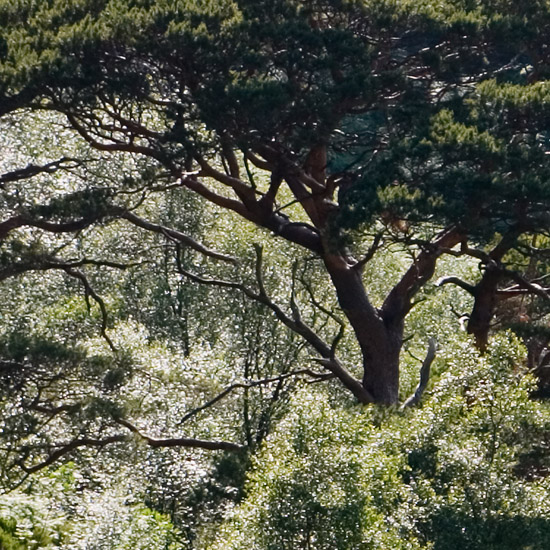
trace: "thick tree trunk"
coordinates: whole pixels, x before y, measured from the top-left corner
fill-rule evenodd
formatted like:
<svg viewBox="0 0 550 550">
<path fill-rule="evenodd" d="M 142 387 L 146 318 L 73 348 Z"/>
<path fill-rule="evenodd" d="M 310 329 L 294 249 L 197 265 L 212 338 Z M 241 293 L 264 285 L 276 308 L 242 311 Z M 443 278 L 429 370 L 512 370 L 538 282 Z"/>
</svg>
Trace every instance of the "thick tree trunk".
<svg viewBox="0 0 550 550">
<path fill-rule="evenodd" d="M 372 397 L 377 404 L 392 405 L 397 403 L 399 399 L 400 359 L 403 337 L 402 329 L 395 328 L 386 328 L 385 333 L 379 338 L 374 347 L 366 348 L 361 347 L 363 355 L 363 375 L 362 384 Z"/>
<path fill-rule="evenodd" d="M 441 232 L 435 240 L 418 254 L 413 263 L 389 293 L 380 309 L 375 308 L 370 302 L 362 281 L 361 264 L 354 261 L 344 253 L 324 253 L 323 260 L 337 293 L 339 303 L 353 328 L 363 356 L 363 370 L 362 385 L 375 403 L 390 405 L 397 404 L 399 397 L 399 374 L 400 354 L 403 341 L 404 321 L 413 304 L 413 298 L 420 288 L 433 276 L 437 260 L 444 249 L 453 247 L 463 239 L 462 235 L 456 228 L 452 227 Z"/>
<path fill-rule="evenodd" d="M 350 264 L 343 255 L 333 255 L 327 254 L 323 258 L 337 293 L 338 300 L 341 307 L 351 324 L 363 355 L 363 373 L 362 384 L 372 398 L 373 402 L 386 405 L 397 404 L 399 395 L 399 359 L 402 343 L 403 323 L 386 323 L 381 314 L 369 301 L 363 284 L 360 270 Z"/>
<path fill-rule="evenodd" d="M 489 334 L 496 306 L 497 300 L 496 294 L 501 275 L 495 270 L 487 268 L 485 273 L 481 280 L 474 289 L 474 295 L 475 299 L 474 304 L 467 326 L 467 332 L 474 336 L 477 348 L 483 353 L 487 349 Z"/>
<path fill-rule="evenodd" d="M 489 260 L 486 264 L 484 273 L 481 279 L 474 289 L 473 294 L 475 298 L 474 304 L 467 327 L 467 332 L 475 336 L 476 346 L 481 352 L 485 352 L 488 344 L 489 335 L 497 304 L 497 293 L 499 284 L 505 272 L 502 269 L 501 262 L 506 253 L 514 246 L 519 234 L 519 228 L 514 226 L 502 238 L 487 256 Z"/>
</svg>

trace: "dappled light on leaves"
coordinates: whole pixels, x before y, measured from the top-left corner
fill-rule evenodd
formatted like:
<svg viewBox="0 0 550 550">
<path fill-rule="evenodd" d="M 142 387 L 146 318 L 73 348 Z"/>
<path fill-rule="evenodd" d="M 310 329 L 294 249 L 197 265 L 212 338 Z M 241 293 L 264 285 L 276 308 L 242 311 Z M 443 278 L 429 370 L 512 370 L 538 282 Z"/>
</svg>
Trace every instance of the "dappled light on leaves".
<svg viewBox="0 0 550 550">
<path fill-rule="evenodd" d="M 0 0 L 0 548 L 223 550 L 356 550 L 547 549 L 550 545 L 549 491 L 550 299 L 549 47 L 550 13 L 548 2 L 392 0 L 75 0 Z"/>
</svg>

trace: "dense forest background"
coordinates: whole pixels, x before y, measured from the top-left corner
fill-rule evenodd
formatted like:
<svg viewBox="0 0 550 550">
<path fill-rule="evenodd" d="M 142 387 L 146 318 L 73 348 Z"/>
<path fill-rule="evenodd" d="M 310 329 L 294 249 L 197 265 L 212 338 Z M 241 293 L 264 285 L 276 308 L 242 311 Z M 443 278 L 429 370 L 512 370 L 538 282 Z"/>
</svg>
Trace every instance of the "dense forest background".
<svg viewBox="0 0 550 550">
<path fill-rule="evenodd" d="M 545 1 L 463 0 L 459 2 L 360 0 L 292 1 L 0 0 L 0 549 L 179 550 L 251 549 L 540 550 L 550 549 L 550 296 L 548 287 L 550 248 L 550 84 L 550 4 Z"/>
</svg>

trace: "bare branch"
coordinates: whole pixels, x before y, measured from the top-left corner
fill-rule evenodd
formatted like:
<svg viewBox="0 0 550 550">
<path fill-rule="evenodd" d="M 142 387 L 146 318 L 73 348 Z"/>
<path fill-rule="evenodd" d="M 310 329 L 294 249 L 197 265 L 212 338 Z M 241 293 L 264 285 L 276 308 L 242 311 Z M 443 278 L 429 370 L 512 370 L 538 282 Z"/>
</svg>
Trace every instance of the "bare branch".
<svg viewBox="0 0 550 550">
<path fill-rule="evenodd" d="M 437 346 L 436 345 L 436 340 L 430 336 L 427 354 L 420 370 L 420 381 L 413 395 L 412 395 L 402 404 L 401 410 L 415 405 L 420 402 L 420 400 L 427 386 L 429 380 L 431 365 L 436 355 Z"/>
<path fill-rule="evenodd" d="M 24 464 L 20 464 L 21 468 L 28 474 L 34 473 L 52 464 L 64 456 L 81 447 L 97 447 L 101 448 L 109 444 L 125 441 L 127 436 L 119 435 L 115 435 L 102 439 L 81 438 L 60 446 L 60 448 L 50 454 L 46 460 L 32 466 L 25 466 Z"/>
<path fill-rule="evenodd" d="M 275 200 L 281 184 L 282 182 L 282 175 L 277 171 L 273 171 L 271 174 L 269 187 L 266 193 L 260 198 L 259 203 L 263 209 L 267 212 L 272 212 L 275 204 Z"/>
<path fill-rule="evenodd" d="M 313 360 L 322 365 L 341 381 L 344 386 L 350 390 L 360 403 L 366 404 L 375 402 L 374 398 L 366 388 L 356 379 L 348 371 L 336 358 L 332 358 L 316 358 Z"/>
<path fill-rule="evenodd" d="M 246 449 L 246 446 L 224 441 L 209 441 L 190 438 L 178 438 L 158 439 L 142 434 L 139 429 L 128 421 L 119 417 L 114 417 L 115 422 L 125 427 L 140 438 L 144 440 L 148 445 L 154 448 L 167 447 L 181 447 L 200 448 L 208 450 L 241 451 Z"/>
<path fill-rule="evenodd" d="M 300 281 L 306 290 L 313 305 L 328 317 L 337 323 L 339 327 L 338 332 L 331 345 L 331 351 L 330 358 L 335 359 L 337 347 L 344 335 L 346 326 L 345 322 L 333 312 L 326 308 L 316 299 L 311 285 L 307 282 L 303 276 L 300 277 Z"/>
<path fill-rule="evenodd" d="M 256 167 L 266 171 L 271 171 L 274 169 L 274 165 L 266 160 L 262 159 L 255 154 L 247 150 L 246 156 Z"/>
<path fill-rule="evenodd" d="M 84 258 L 76 260 L 63 260 L 54 256 L 42 255 L 39 254 L 29 257 L 22 261 L 9 263 L 5 268 L 0 269 L 0 281 L 31 271 L 63 270 L 80 267 L 84 265 L 93 265 L 99 267 L 109 267 L 122 270 L 126 269 L 147 263 L 147 261 L 128 263 L 116 262 L 108 260 L 103 260 Z"/>
<path fill-rule="evenodd" d="M 516 292 L 522 289 L 528 293 L 536 295 L 546 300 L 550 300 L 549 289 L 543 287 L 535 282 L 530 282 L 519 274 L 515 272 L 507 270 L 503 270 L 504 273 L 509 276 L 517 283 L 519 288 L 513 289 L 515 288 L 505 289 L 500 292 Z"/>
<path fill-rule="evenodd" d="M 294 261 L 292 269 L 292 278 L 290 300 L 290 305 L 291 311 L 294 321 L 301 322 L 302 319 L 299 307 L 296 300 L 296 276 L 298 265 L 298 261 Z"/>
<path fill-rule="evenodd" d="M 354 265 L 354 268 L 357 269 L 362 270 L 367 263 L 373 258 L 378 249 L 382 246 L 383 242 L 383 233 L 379 232 L 381 233 L 377 233 L 371 245 L 363 258 Z"/>
<path fill-rule="evenodd" d="M 181 181 L 186 187 L 195 192 L 210 202 L 221 207 L 235 212 L 244 218 L 250 221 L 257 222 L 256 218 L 249 211 L 242 202 L 226 197 L 217 193 L 193 176 L 183 177 Z"/>
<path fill-rule="evenodd" d="M 100 308 L 102 316 L 101 334 L 113 352 L 118 352 L 114 344 L 106 332 L 108 321 L 108 313 L 104 302 L 100 296 L 95 292 L 84 273 L 74 268 L 68 267 L 64 267 L 64 271 L 69 275 L 80 280 L 85 288 L 86 296 L 91 296 Z"/>
<path fill-rule="evenodd" d="M 243 202 L 245 204 L 250 204 L 256 202 L 255 192 L 253 188 L 247 185 L 239 178 L 225 173 L 216 169 L 211 165 L 201 156 L 197 156 L 196 159 L 201 168 L 201 175 L 203 176 L 210 177 L 223 184 L 231 188 Z"/>
<path fill-rule="evenodd" d="M 466 282 L 455 276 L 447 276 L 439 278 L 435 283 L 435 286 L 439 287 L 443 286 L 447 284 L 453 284 L 458 286 L 472 295 L 475 296 L 475 285 Z"/>
<path fill-rule="evenodd" d="M 116 417 L 114 421 L 125 427 L 143 440 L 150 446 L 154 448 L 169 447 L 177 447 L 200 448 L 208 450 L 241 451 L 246 449 L 245 446 L 229 442 L 221 441 L 208 441 L 191 438 L 179 438 L 157 439 L 144 435 L 132 424 L 126 420 Z M 110 444 L 128 441 L 128 436 L 120 434 L 116 434 L 102 439 L 97 439 L 85 437 L 74 440 L 68 443 L 51 446 L 50 448 L 58 447 L 44 460 L 29 467 L 23 463 L 18 463 L 19 465 L 26 474 L 32 474 L 49 466 L 66 455 L 82 447 L 95 447 L 102 448 Z"/>
<path fill-rule="evenodd" d="M 301 369 L 274 377 L 258 380 L 234 383 L 226 388 L 212 399 L 200 406 L 190 411 L 183 416 L 179 423 L 180 425 L 195 416 L 199 413 L 213 406 L 236 389 L 248 389 L 277 382 L 283 381 L 289 378 L 304 375 L 318 379 L 325 378 L 327 375 L 323 373 L 317 373 L 308 369 Z"/>
<path fill-rule="evenodd" d="M 146 260 L 135 262 L 131 262 L 127 263 L 108 260 L 88 258 L 82 258 L 77 260 L 69 260 L 67 261 L 59 260 L 59 266 L 61 267 L 65 266 L 70 267 L 79 267 L 85 265 L 91 265 L 99 267 L 108 267 L 116 269 L 124 270 L 150 263 L 150 261 Z M 51 264 L 55 267 L 55 262 Z"/>
<path fill-rule="evenodd" d="M 228 165 L 229 173 L 233 178 L 240 179 L 240 173 L 239 164 L 237 158 L 233 149 L 228 139 L 224 136 L 222 139 L 222 146 L 224 158 Z"/>
<path fill-rule="evenodd" d="M 123 211 L 120 215 L 120 217 L 143 229 L 164 235 L 177 242 L 183 244 L 204 255 L 215 259 L 235 264 L 239 261 L 234 257 L 217 252 L 207 247 L 181 232 L 161 225 L 152 223 L 129 211 Z"/>
<path fill-rule="evenodd" d="M 259 243 L 254 243 L 254 247 L 256 255 L 255 269 L 255 273 L 261 297 L 265 298 L 267 301 L 267 294 L 264 283 L 263 278 L 263 248 Z"/>
</svg>

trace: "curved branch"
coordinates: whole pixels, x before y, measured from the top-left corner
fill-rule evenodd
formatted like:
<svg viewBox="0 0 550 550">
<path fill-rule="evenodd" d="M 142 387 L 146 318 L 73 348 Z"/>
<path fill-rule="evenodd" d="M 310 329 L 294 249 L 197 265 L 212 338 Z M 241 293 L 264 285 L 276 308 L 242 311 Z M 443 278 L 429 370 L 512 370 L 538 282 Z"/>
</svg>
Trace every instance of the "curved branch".
<svg viewBox="0 0 550 550">
<path fill-rule="evenodd" d="M 473 296 L 475 296 L 476 290 L 476 286 L 466 282 L 455 276 L 445 276 L 447 277 L 442 277 L 435 282 L 435 286 L 439 287 L 443 286 L 447 284 L 453 284 L 461 288 Z"/>
<path fill-rule="evenodd" d="M 420 400 L 427 386 L 429 380 L 431 365 L 436 355 L 437 346 L 435 338 L 430 338 L 427 353 L 420 370 L 420 381 L 413 395 L 412 395 L 402 404 L 401 410 L 416 405 Z"/>
<path fill-rule="evenodd" d="M 318 380 L 326 377 L 326 374 L 317 373 L 308 369 L 300 369 L 302 370 L 293 371 L 276 377 L 266 378 L 266 379 L 235 383 L 229 386 L 209 401 L 185 414 L 179 422 L 180 425 L 198 414 L 214 405 L 232 392 L 237 389 L 248 389 L 277 382 L 281 382 L 288 378 L 296 376 L 305 375 L 309 376 Z"/>
<path fill-rule="evenodd" d="M 127 436 L 119 435 L 114 435 L 103 439 L 98 439 L 84 438 L 75 440 L 67 444 L 63 445 L 58 449 L 49 455 L 47 459 L 40 463 L 29 467 L 22 464 L 19 466 L 28 474 L 32 474 L 52 464 L 67 454 L 81 447 L 88 447 L 92 446 L 101 448 L 109 444 L 125 441 Z"/>
<path fill-rule="evenodd" d="M 215 259 L 235 264 L 239 261 L 234 257 L 217 252 L 207 247 L 181 232 L 164 226 L 147 221 L 134 213 L 129 211 L 123 211 L 120 215 L 120 217 L 143 229 L 164 235 L 173 240 L 183 244 L 204 255 Z"/>
<path fill-rule="evenodd" d="M 199 448 L 209 450 L 219 450 L 235 452 L 246 450 L 245 446 L 229 442 L 221 441 L 208 441 L 191 438 L 180 438 L 158 439 L 147 436 L 143 434 L 131 423 L 121 418 L 114 418 L 115 422 L 125 427 L 143 440 L 150 446 L 154 448 L 182 447 L 193 448 Z M 21 462 L 17 463 L 26 474 L 32 474 L 41 470 L 49 466 L 70 453 L 82 447 L 93 447 L 102 448 L 110 444 L 128 441 L 128 436 L 120 434 L 116 434 L 102 439 L 95 439 L 87 437 L 76 439 L 68 443 L 57 445 L 58 448 L 50 454 L 46 459 L 41 462 L 31 466 L 27 466 Z"/>
<path fill-rule="evenodd" d="M 184 176 L 181 180 L 185 187 L 195 192 L 213 204 L 232 211 L 238 214 L 244 218 L 255 223 L 258 221 L 244 205 L 242 202 L 226 197 L 217 193 L 193 176 Z"/>
<path fill-rule="evenodd" d="M 101 334 L 113 352 L 118 352 L 114 344 L 106 332 L 108 319 L 108 313 L 103 299 L 95 292 L 84 273 L 74 268 L 69 267 L 65 267 L 64 270 L 67 274 L 81 281 L 84 287 L 87 296 L 91 296 L 100 308 L 102 316 Z"/>
<path fill-rule="evenodd" d="M 246 157 L 258 168 L 267 171 L 273 171 L 274 167 L 274 164 L 269 162 L 266 160 L 261 158 L 251 151 L 246 151 Z"/>
<path fill-rule="evenodd" d="M 209 441 L 190 438 L 178 438 L 158 439 L 142 434 L 139 429 L 128 421 L 119 417 L 113 417 L 114 421 L 123 426 L 142 439 L 150 446 L 154 448 L 167 447 L 181 447 L 200 448 L 208 450 L 221 450 L 234 452 L 245 450 L 246 446 L 224 441 Z"/>
</svg>

